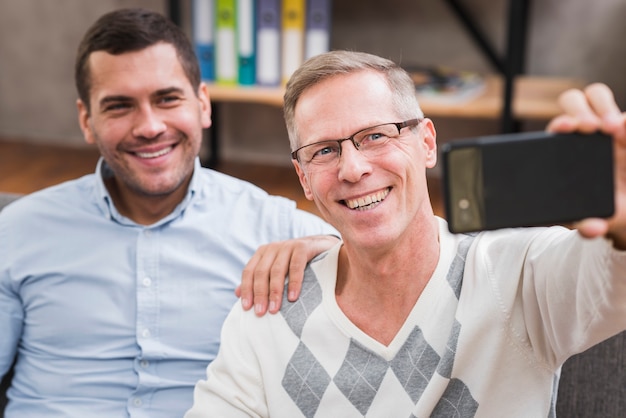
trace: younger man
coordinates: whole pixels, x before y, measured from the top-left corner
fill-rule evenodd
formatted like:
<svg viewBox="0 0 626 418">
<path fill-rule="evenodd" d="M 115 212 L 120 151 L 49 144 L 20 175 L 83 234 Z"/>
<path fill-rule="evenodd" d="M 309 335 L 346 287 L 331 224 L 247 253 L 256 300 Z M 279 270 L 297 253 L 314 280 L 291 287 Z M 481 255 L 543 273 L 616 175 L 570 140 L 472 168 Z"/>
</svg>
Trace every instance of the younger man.
<svg viewBox="0 0 626 418">
<path fill-rule="evenodd" d="M 75 77 L 79 95 L 78 118 L 86 141 L 97 146 L 102 155 L 95 173 L 24 197 L 4 209 L 0 216 L 0 377 L 5 374 L 18 354 L 5 418 L 51 417 L 181 417 L 192 401 L 192 387 L 218 352 L 220 326 L 236 299 L 234 292 L 245 265 L 259 246 L 264 245 L 257 264 L 260 287 L 267 286 L 266 267 L 275 263 L 280 287 L 291 263 L 294 275 L 303 274 L 297 267 L 338 240 L 324 235 L 290 242 L 285 240 L 315 234 L 330 234 L 335 230 L 313 215 L 296 209 L 294 202 L 269 195 L 255 186 L 201 167 L 198 158 L 203 129 L 212 124 L 207 86 L 202 83 L 194 50 L 181 29 L 157 13 L 136 9 L 115 11 L 101 17 L 87 32 L 78 50 Z M 251 286 L 243 297 L 251 304 Z M 257 313 L 262 313 L 268 303 L 264 301 Z"/>
</svg>

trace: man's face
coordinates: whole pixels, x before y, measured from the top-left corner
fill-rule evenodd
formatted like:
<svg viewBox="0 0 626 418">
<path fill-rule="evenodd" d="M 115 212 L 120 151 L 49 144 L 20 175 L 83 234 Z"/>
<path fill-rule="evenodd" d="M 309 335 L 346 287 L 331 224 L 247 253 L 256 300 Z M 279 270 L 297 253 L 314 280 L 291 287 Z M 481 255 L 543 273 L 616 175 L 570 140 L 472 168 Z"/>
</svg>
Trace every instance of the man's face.
<svg viewBox="0 0 626 418">
<path fill-rule="evenodd" d="M 91 86 L 90 93 L 90 112 L 83 102 L 78 102 L 80 124 L 87 142 L 97 145 L 102 155 L 115 174 L 116 186 L 127 196 L 158 196 L 171 195 L 187 184 L 194 167 L 194 160 L 200 149 L 202 138 L 202 128 L 210 126 L 210 107 L 206 86 L 202 85 L 196 95 L 180 64 L 174 47 L 166 43 L 160 43 L 139 51 L 115 55 L 102 51 L 93 52 L 89 58 Z"/>
<path fill-rule="evenodd" d="M 432 213 L 428 196 L 425 172 L 427 167 L 433 167 L 436 162 L 435 132 L 431 120 L 425 119 L 416 129 L 402 128 L 400 137 L 389 141 L 375 158 L 357 150 L 350 141 L 343 141 L 341 156 L 337 162 L 323 167 L 293 162 L 307 198 L 314 200 L 322 216 L 340 231 L 345 241 L 360 247 L 394 245 L 403 235 L 416 233 L 416 225 L 422 217 Z M 373 71 L 361 71 L 351 74 L 334 76 L 306 90 L 299 99 L 295 111 L 295 123 L 300 136 L 300 146 L 324 140 L 345 138 L 364 128 L 380 124 L 404 121 L 393 110 L 391 92 L 383 76 Z"/>
</svg>

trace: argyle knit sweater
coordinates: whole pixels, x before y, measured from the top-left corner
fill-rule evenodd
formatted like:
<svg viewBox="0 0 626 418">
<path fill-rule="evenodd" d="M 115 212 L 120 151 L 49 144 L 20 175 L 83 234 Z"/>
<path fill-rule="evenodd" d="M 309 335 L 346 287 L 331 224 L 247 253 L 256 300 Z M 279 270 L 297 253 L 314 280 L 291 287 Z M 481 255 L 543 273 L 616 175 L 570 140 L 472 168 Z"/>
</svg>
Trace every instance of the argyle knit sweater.
<svg viewBox="0 0 626 418">
<path fill-rule="evenodd" d="M 453 235 L 448 232 L 444 221 L 439 219 L 441 254 L 434 274 L 400 330 L 387 347 L 364 333 L 343 314 L 335 299 L 335 290 L 338 254 L 341 244 L 315 259 L 307 268 L 301 297 L 293 304 L 284 299 L 280 314 L 258 317 L 236 305 L 224 324 L 220 351 L 215 361 L 207 368 L 207 379 L 196 384 L 193 406 L 185 418 L 212 417 L 386 417 L 553 417 L 560 365 L 569 357 L 626 328 L 626 253 L 615 251 L 606 239 L 583 240 L 576 232 L 557 227 L 503 230 L 472 235 Z"/>
</svg>

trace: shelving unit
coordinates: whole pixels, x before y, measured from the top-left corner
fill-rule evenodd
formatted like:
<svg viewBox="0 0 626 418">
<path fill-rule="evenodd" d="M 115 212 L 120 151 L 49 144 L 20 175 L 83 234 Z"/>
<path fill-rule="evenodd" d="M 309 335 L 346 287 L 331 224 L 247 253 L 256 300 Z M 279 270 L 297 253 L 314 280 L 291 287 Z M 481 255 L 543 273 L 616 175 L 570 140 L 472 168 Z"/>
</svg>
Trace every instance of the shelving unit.
<svg viewBox="0 0 626 418">
<path fill-rule="evenodd" d="M 487 76 L 485 89 L 479 96 L 467 101 L 447 103 L 420 97 L 420 104 L 426 116 L 491 119 L 500 119 L 502 134 L 519 130 L 519 120 L 547 120 L 557 115 L 559 111 L 557 100 L 559 94 L 570 87 L 582 87 L 583 81 L 565 78 L 528 76 L 524 75 L 528 18 L 531 0 L 508 0 L 507 31 L 506 51 L 503 57 L 499 56 L 460 0 L 446 0 L 446 2 L 494 69 L 494 75 Z M 220 103 L 233 102 L 253 103 L 274 106 L 282 106 L 283 88 L 243 87 L 228 87 L 213 84 L 209 86 L 213 108 L 213 126 L 209 135 L 210 159 L 206 164 L 213 167 L 219 160 L 218 113 Z M 167 4 L 170 17 L 179 24 L 181 23 L 181 0 L 168 0 Z"/>
<path fill-rule="evenodd" d="M 521 120 L 531 119 L 538 120 L 547 120 L 559 114 L 559 108 L 557 102 L 558 95 L 567 88 L 576 87 L 582 87 L 582 83 L 575 79 L 554 78 L 530 76 L 518 76 L 514 81 L 514 92 L 511 106 L 514 117 Z M 462 118 L 495 119 L 501 116 L 503 105 L 503 94 L 505 82 L 502 77 L 492 75 L 485 78 L 485 90 L 477 96 L 466 101 L 446 102 L 418 96 L 421 107 L 427 117 L 455 117 Z M 284 89 L 280 88 L 241 87 L 232 87 L 210 84 L 209 90 L 212 101 L 221 103 L 232 102 L 243 102 L 261 104 L 280 107 L 283 103 Z"/>
</svg>

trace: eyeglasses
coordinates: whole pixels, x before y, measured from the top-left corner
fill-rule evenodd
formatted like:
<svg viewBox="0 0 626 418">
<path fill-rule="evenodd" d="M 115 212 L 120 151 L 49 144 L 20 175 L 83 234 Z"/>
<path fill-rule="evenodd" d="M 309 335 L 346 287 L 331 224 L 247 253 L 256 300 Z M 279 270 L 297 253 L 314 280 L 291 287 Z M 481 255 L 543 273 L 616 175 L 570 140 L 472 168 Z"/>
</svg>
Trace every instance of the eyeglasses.
<svg viewBox="0 0 626 418">
<path fill-rule="evenodd" d="M 292 159 L 296 160 L 302 164 L 321 166 L 329 165 L 338 161 L 341 155 L 342 145 L 343 141 L 351 141 L 355 148 L 369 156 L 373 156 L 382 150 L 390 140 L 398 138 L 403 128 L 416 126 L 424 119 L 413 119 L 402 122 L 381 124 L 363 129 L 344 139 L 320 141 L 300 147 L 291 153 Z"/>
</svg>

